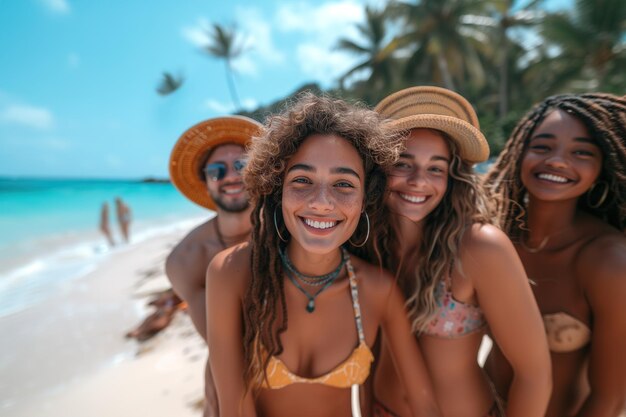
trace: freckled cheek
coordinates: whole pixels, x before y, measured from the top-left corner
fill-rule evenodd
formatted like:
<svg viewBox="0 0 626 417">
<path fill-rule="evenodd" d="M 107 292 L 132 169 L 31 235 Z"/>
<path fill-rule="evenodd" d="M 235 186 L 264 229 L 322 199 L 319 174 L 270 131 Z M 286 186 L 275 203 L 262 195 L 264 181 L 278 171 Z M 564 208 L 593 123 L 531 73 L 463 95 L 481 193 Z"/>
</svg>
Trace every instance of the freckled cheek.
<svg viewBox="0 0 626 417">
<path fill-rule="evenodd" d="M 336 202 L 336 206 L 344 211 L 348 216 L 348 213 L 356 213 L 357 216 L 360 215 L 363 206 L 363 202 L 364 198 L 362 193 L 341 194 L 337 193 L 338 195 L 334 196 Z"/>
<path fill-rule="evenodd" d="M 395 189 L 403 184 L 403 180 L 401 177 L 389 176 L 388 175 L 387 182 L 387 189 L 389 190 L 393 190 Z"/>
</svg>

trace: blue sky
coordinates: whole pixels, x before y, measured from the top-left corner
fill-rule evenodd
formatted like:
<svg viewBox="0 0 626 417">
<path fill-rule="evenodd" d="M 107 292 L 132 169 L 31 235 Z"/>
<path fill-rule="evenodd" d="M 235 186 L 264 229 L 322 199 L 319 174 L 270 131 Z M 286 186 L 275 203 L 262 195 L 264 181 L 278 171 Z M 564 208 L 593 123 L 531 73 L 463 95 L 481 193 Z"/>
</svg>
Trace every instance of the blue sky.
<svg viewBox="0 0 626 417">
<path fill-rule="evenodd" d="M 205 32 L 211 23 L 236 24 L 245 40 L 246 53 L 235 62 L 237 88 L 244 108 L 253 108 L 285 96 L 306 82 L 315 81 L 328 88 L 358 58 L 332 49 L 340 36 L 358 40 L 355 24 L 363 19 L 363 4 L 381 5 L 383 0 L 332 0 L 326 1 L 232 0 L 136 1 L 120 0 L 98 1 L 76 0 L 3 0 L 0 6 L 0 176 L 116 178 L 166 177 L 169 153 L 178 136 L 190 126 L 204 119 L 230 113 L 233 109 L 226 83 L 224 64 L 201 52 L 201 45 L 206 44 Z M 164 71 L 184 75 L 185 83 L 179 91 L 165 98 L 156 94 L 155 89 Z"/>
</svg>

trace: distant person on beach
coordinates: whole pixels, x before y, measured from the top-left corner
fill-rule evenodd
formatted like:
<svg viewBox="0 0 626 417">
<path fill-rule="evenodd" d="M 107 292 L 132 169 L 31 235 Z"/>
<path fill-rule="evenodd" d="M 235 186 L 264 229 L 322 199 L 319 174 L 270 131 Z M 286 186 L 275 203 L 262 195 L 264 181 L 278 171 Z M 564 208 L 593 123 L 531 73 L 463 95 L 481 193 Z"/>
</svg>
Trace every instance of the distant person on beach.
<svg viewBox="0 0 626 417">
<path fill-rule="evenodd" d="M 186 309 L 186 304 L 171 288 L 156 294 L 148 303 L 148 305 L 155 307 L 155 311 L 143 320 L 141 324 L 126 334 L 126 338 L 134 338 L 141 342 L 145 341 L 151 338 L 167 327 L 172 321 L 176 311 Z"/>
<path fill-rule="evenodd" d="M 132 219 L 131 208 L 119 197 L 115 198 L 116 210 L 116 215 L 122 236 L 125 242 L 128 243 L 130 238 L 130 223 Z"/>
<path fill-rule="evenodd" d="M 105 236 L 109 245 L 110 246 L 114 246 L 115 243 L 112 237 L 110 228 L 109 215 L 109 207 L 107 202 L 104 202 L 101 207 L 100 214 L 100 225 L 99 223 L 100 230 Z"/>
<path fill-rule="evenodd" d="M 588 94 L 551 96 L 532 108 L 516 126 L 498 159 L 485 178 L 485 186 L 496 205 L 495 219 L 514 242 L 527 273 L 542 316 L 552 360 L 553 390 L 545 417 L 616 417 L 626 404 L 626 189 L 626 97 L 597 93 Z M 516 384 L 504 349 L 496 343 L 485 365 L 498 390 L 507 399 L 510 386 Z"/>
<path fill-rule="evenodd" d="M 176 293 L 187 303 L 190 316 L 198 333 L 206 340 L 207 332 L 205 283 L 207 266 L 217 253 L 229 247 L 249 240 L 251 227 L 249 199 L 240 173 L 246 164 L 245 147 L 253 136 L 260 134 L 261 124 L 251 119 L 239 115 L 206 120 L 184 132 L 172 150 L 170 161 L 170 175 L 173 183 L 183 195 L 196 204 L 216 212 L 216 216 L 191 231 L 172 251 L 166 260 L 166 273 Z M 218 415 L 216 398 L 209 367 L 207 362 L 207 381 L 204 417 Z"/>
</svg>

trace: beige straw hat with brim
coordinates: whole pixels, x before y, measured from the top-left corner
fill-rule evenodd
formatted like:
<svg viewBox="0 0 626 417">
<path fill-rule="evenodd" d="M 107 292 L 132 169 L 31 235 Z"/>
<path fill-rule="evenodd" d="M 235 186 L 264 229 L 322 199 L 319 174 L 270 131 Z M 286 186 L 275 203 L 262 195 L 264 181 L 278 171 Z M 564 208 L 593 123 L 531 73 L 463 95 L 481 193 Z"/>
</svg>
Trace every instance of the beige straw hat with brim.
<svg viewBox="0 0 626 417">
<path fill-rule="evenodd" d="M 471 104 L 464 98 L 453 91 L 442 88 L 430 86 L 419 86 L 401 90 L 385 98 L 374 109 L 385 118 L 390 119 L 387 124 L 394 130 L 408 130 L 418 128 L 436 129 L 445 133 L 458 145 L 461 158 L 473 163 L 482 162 L 489 158 L 489 147 L 486 139 L 479 129 L 479 124 L 477 116 Z"/>
<path fill-rule="evenodd" d="M 232 143 L 245 147 L 250 142 L 252 137 L 260 134 L 263 125 L 254 120 L 243 116 L 227 116 L 206 120 L 195 125 L 183 133 L 174 146 L 170 157 L 169 168 L 171 181 L 182 194 L 193 202 L 208 209 L 215 210 L 216 206 L 209 194 L 205 183 L 200 175 L 202 169 L 201 164 L 205 162 L 206 155 L 212 149 L 219 145 Z"/>
</svg>

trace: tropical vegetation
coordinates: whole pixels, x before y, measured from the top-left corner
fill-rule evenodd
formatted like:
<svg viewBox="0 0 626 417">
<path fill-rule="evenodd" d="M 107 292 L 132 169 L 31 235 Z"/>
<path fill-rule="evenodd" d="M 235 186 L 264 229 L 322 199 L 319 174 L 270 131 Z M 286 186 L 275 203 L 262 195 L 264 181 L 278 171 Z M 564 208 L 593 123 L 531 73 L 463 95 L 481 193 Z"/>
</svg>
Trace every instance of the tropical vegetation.
<svg viewBox="0 0 626 417">
<path fill-rule="evenodd" d="M 602 91 L 622 95 L 626 92 L 626 0 L 572 0 L 574 7 L 556 12 L 548 11 L 543 0 L 390 0 L 381 8 L 366 6 L 364 12 L 365 20 L 356 26 L 360 39 L 339 38 L 336 48 L 357 57 L 357 63 L 337 80 L 337 87 L 328 93 L 374 105 L 391 92 L 411 85 L 437 85 L 457 91 L 473 103 L 480 117 L 481 127 L 490 141 L 492 154 L 497 154 L 515 124 L 531 105 L 550 95 L 567 92 Z M 206 50 L 210 54 L 225 61 L 235 108 L 240 108 L 232 78 L 231 60 L 245 51 L 237 44 L 237 32 L 214 24 Z M 260 120 L 281 105 L 282 100 L 249 112 L 242 112 Z M 320 89 L 315 85 L 306 85 L 297 90 Z"/>
</svg>

